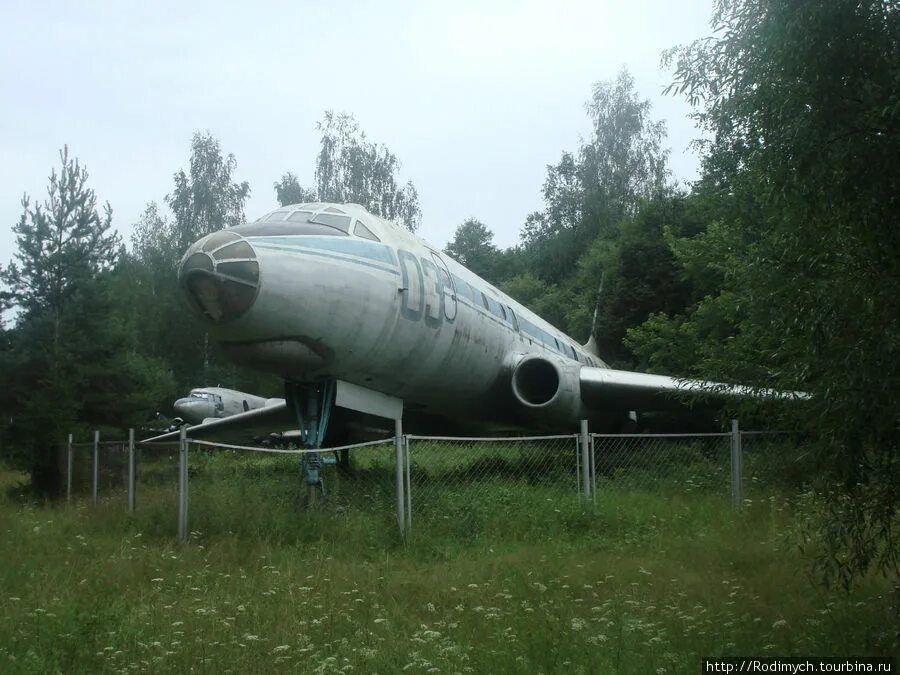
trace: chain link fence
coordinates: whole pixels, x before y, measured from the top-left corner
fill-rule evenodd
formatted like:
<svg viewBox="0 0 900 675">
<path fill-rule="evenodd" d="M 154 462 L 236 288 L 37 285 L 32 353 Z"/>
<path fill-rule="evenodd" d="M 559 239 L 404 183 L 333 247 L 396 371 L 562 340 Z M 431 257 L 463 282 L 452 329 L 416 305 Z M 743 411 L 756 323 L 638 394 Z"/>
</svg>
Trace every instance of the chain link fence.
<svg viewBox="0 0 900 675">
<path fill-rule="evenodd" d="M 92 442 L 72 443 L 67 456 L 66 487 L 68 499 L 90 499 L 94 501 L 114 502 L 124 499 L 129 474 L 128 465 L 128 443 L 121 441 L 101 441 L 97 440 Z"/>
<path fill-rule="evenodd" d="M 813 459 L 804 452 L 806 445 L 796 434 L 738 431 L 736 423 L 731 434 L 606 434 L 487 438 L 405 436 L 313 452 L 305 449 L 240 446 L 187 440 L 165 444 L 135 444 L 120 440 L 70 443 L 67 471 L 68 498 L 95 501 L 139 511 L 168 534 L 171 522 L 176 522 L 182 539 L 191 532 L 271 531 L 276 520 L 286 533 L 295 532 L 304 520 L 296 515 L 314 500 L 316 513 L 357 514 L 362 532 L 375 518 L 386 523 L 395 519 L 404 534 L 419 529 L 437 535 L 462 536 L 505 527 L 510 513 L 529 513 L 528 522 L 553 531 L 553 518 L 583 510 L 589 496 L 596 504 L 612 491 L 674 495 L 730 495 L 734 505 L 769 496 L 775 488 L 798 488 L 811 473 Z M 310 488 L 300 464 L 315 460 L 321 482 Z M 188 530 L 188 502 L 192 519 Z M 587 437 L 587 452 L 581 447 Z"/>
<path fill-rule="evenodd" d="M 745 500 L 756 500 L 769 498 L 775 491 L 796 493 L 804 489 L 817 473 L 814 449 L 815 445 L 807 435 L 798 433 L 748 431 L 742 432 L 743 496 Z"/>
<path fill-rule="evenodd" d="M 690 493 L 714 493 L 728 495 L 732 492 L 731 475 L 730 434 L 631 434 L 619 435 L 593 434 L 593 459 L 594 493 L 601 496 L 605 490 L 619 490 Z"/>
<path fill-rule="evenodd" d="M 388 523 L 395 515 L 395 455 L 393 438 L 379 441 L 314 451 L 294 448 L 256 448 L 208 443 L 192 443 L 187 455 L 190 507 L 190 530 L 204 532 L 251 533 L 255 530 L 265 530 L 278 536 L 290 537 L 304 526 L 299 513 L 338 514 L 354 514 L 364 518 L 373 516 Z M 302 469 L 303 461 L 321 462 L 318 471 L 320 482 L 310 487 Z M 227 490 L 220 489 L 223 484 L 229 485 Z"/>
<path fill-rule="evenodd" d="M 140 514 L 143 522 L 150 533 L 163 536 L 171 535 L 177 522 L 176 516 L 179 506 L 179 447 L 177 443 L 156 443 L 152 444 L 136 444 L 134 451 L 134 510 Z"/>
<path fill-rule="evenodd" d="M 432 527 L 441 526 L 462 531 L 473 531 L 513 510 L 520 511 L 564 503 L 577 503 L 580 481 L 577 435 L 561 436 L 494 438 L 407 437 L 407 527 Z"/>
</svg>

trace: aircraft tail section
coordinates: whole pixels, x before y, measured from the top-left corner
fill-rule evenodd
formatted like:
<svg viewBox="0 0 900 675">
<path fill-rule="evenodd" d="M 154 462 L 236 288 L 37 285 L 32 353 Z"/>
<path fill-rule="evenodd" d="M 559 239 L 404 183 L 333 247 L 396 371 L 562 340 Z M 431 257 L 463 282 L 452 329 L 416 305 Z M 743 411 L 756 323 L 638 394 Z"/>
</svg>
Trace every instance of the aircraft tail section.
<svg viewBox="0 0 900 675">
<path fill-rule="evenodd" d="M 602 295 L 605 272 L 601 275 L 593 316 L 590 334 L 586 343 L 581 346 L 584 350 L 597 357 L 602 367 L 607 368 L 610 367 L 603 361 L 594 336 L 597 326 L 601 299 Z"/>
<path fill-rule="evenodd" d="M 587 342 L 581 346 L 583 349 L 594 356 L 599 363 L 599 367 L 604 368 L 609 368 L 609 366 L 601 357 L 596 341 L 592 332 Z"/>
</svg>

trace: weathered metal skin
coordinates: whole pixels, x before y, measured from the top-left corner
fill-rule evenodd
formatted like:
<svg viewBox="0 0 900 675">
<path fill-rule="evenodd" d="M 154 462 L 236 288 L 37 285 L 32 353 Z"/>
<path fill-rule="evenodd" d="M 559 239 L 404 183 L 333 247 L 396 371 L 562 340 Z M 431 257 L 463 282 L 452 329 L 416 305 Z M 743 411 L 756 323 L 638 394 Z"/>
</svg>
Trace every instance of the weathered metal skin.
<svg viewBox="0 0 900 675">
<path fill-rule="evenodd" d="M 290 381 L 305 382 L 328 378 L 342 380 L 404 399 L 408 410 L 424 417 L 482 421 L 500 426 L 571 428 L 578 419 L 589 419 L 609 426 L 612 419 L 626 419 L 630 410 L 655 410 L 671 406 L 671 392 L 708 390 L 718 385 L 608 369 L 589 344 L 582 346 L 420 238 L 354 204 L 308 204 L 285 207 L 250 223 L 211 234 L 194 244 L 186 253 L 179 271 L 181 285 L 193 309 L 209 324 L 211 335 L 235 362 L 277 374 Z M 742 388 L 719 388 L 726 395 L 747 395 Z"/>
<path fill-rule="evenodd" d="M 582 410 L 577 389 L 579 362 L 515 327 L 524 320 L 586 362 L 591 358 L 578 344 L 421 239 L 355 205 L 323 205 L 292 207 L 317 212 L 330 207 L 365 225 L 381 241 L 358 240 L 351 235 L 265 235 L 265 228 L 251 224 L 208 236 L 190 248 L 182 263 L 181 280 L 188 297 L 192 297 L 192 276 L 212 274 L 206 269 L 193 271 L 198 249 L 209 250 L 209 238 L 230 246 L 238 235 L 251 247 L 258 273 L 253 304 L 232 318 L 222 307 L 202 316 L 210 323 L 211 336 L 222 344 L 227 355 L 236 362 L 275 373 L 289 380 L 302 381 L 333 377 L 388 393 L 411 403 L 423 412 L 453 417 L 476 414 L 503 422 L 522 417 L 507 408 L 516 400 L 510 391 L 507 401 L 492 401 L 496 383 L 509 390 L 513 370 L 508 356 L 515 353 L 548 359 L 564 375 L 560 394 L 549 405 L 525 404 L 521 412 L 551 421 L 561 417 L 577 419 Z M 357 240 L 361 247 L 355 252 L 347 243 Z M 190 304 L 203 313 L 195 296 Z M 460 280 L 470 287 L 465 293 Z"/>
</svg>

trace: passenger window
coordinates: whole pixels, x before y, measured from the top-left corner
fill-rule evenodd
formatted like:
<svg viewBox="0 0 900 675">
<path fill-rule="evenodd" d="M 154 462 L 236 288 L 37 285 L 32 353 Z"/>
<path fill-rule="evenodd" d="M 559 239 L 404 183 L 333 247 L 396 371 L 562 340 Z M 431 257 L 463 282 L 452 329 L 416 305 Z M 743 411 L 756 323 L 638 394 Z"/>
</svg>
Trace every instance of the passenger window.
<svg viewBox="0 0 900 675">
<path fill-rule="evenodd" d="M 357 220 L 354 229 L 354 235 L 359 237 L 378 242 L 381 240 L 374 234 L 361 222 Z"/>
<path fill-rule="evenodd" d="M 470 302 L 474 302 L 474 297 L 472 288 L 462 279 L 454 275 L 453 280 L 458 294 L 466 298 Z"/>
<path fill-rule="evenodd" d="M 490 296 L 488 299 L 489 307 L 489 311 L 494 315 L 499 318 L 506 319 L 505 310 L 502 305 L 501 305 L 492 298 Z"/>
<path fill-rule="evenodd" d="M 519 325 L 518 320 L 515 313 L 511 307 L 509 307 L 509 314 L 514 328 L 518 333 L 519 329 Z"/>
</svg>

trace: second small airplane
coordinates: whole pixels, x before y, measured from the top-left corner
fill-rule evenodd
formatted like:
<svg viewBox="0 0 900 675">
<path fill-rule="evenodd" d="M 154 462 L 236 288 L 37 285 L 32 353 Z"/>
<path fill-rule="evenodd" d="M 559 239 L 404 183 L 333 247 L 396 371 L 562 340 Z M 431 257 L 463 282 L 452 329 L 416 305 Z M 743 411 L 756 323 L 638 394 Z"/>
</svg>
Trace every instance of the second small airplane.
<svg viewBox="0 0 900 675">
<path fill-rule="evenodd" d="M 191 425 L 198 425 L 211 420 L 220 419 L 268 406 L 283 406 L 286 401 L 282 398 L 265 398 L 237 390 L 220 387 L 204 387 L 192 389 L 187 396 L 176 400 L 174 404 L 174 410 L 177 417 L 182 421 Z"/>
</svg>

